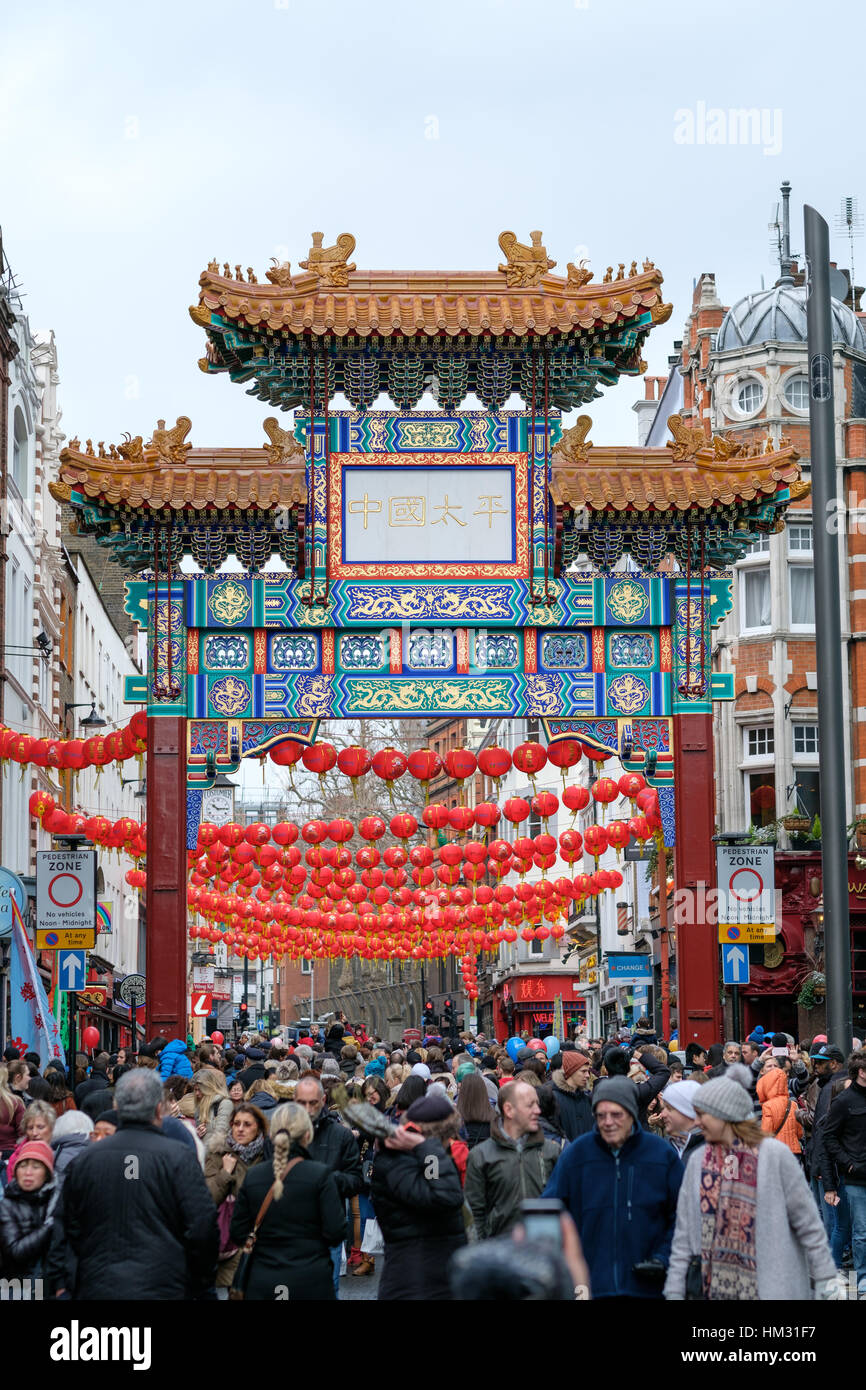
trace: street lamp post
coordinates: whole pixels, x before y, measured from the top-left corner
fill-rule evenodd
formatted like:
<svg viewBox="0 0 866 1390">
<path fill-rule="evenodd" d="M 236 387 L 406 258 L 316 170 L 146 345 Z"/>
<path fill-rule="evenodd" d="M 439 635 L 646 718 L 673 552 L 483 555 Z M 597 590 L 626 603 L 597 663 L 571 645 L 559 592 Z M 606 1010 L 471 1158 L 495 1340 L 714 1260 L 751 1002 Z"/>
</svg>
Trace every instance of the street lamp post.
<svg viewBox="0 0 866 1390">
<path fill-rule="evenodd" d="M 852 1042 L 853 1020 L 846 811 L 843 682 L 838 533 L 830 518 L 839 515 L 836 463 L 828 225 L 814 208 L 804 207 L 806 257 L 809 270 L 807 310 L 807 335 L 810 387 L 809 407 L 814 560 L 816 651 L 818 684 L 821 694 L 818 711 L 821 764 L 820 793 L 828 1038 L 846 1053 Z"/>
</svg>

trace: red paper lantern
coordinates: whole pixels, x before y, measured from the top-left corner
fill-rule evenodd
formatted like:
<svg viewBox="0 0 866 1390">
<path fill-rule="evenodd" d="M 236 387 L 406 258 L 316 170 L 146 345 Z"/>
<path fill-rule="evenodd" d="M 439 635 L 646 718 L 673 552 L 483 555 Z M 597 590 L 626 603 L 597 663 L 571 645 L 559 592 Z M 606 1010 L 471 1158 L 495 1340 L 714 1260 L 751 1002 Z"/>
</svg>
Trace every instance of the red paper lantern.
<svg viewBox="0 0 866 1390">
<path fill-rule="evenodd" d="M 643 775 L 636 773 L 627 773 L 619 778 L 618 783 L 620 794 L 634 802 L 639 794 L 647 785 Z"/>
<path fill-rule="evenodd" d="M 359 832 L 363 839 L 370 841 L 374 841 L 382 838 L 386 832 L 387 827 L 385 822 L 381 817 L 373 815 L 363 818 L 358 827 Z"/>
<path fill-rule="evenodd" d="M 591 799 L 589 789 L 581 785 L 568 785 L 562 792 L 562 802 L 574 815 L 588 807 Z"/>
<path fill-rule="evenodd" d="M 530 813 L 530 805 L 525 799 L 517 797 L 507 799 L 502 809 L 505 817 L 509 822 L 516 825 L 527 819 Z"/>
<path fill-rule="evenodd" d="M 400 813 L 392 818 L 390 822 L 390 830 L 392 835 L 405 841 L 418 832 L 418 822 L 415 816 L 409 813 Z"/>
<path fill-rule="evenodd" d="M 641 815 L 630 818 L 628 824 L 630 831 L 634 838 L 640 841 L 644 841 L 650 839 L 652 834 L 645 816 Z"/>
<path fill-rule="evenodd" d="M 594 824 L 586 827 L 584 834 L 584 842 L 586 850 L 597 860 L 609 847 L 609 843 L 606 828 L 600 825 Z"/>
<path fill-rule="evenodd" d="M 499 784 L 512 766 L 512 758 L 508 751 L 496 745 L 491 745 L 480 752 L 477 757 L 478 767 L 484 775 L 493 779 Z"/>
<path fill-rule="evenodd" d="M 450 809 L 448 815 L 448 822 L 452 828 L 462 834 L 465 834 L 474 824 L 474 809 L 469 807 L 459 806 Z"/>
<path fill-rule="evenodd" d="M 617 858 L 621 852 L 631 841 L 631 832 L 628 825 L 620 820 L 614 820 L 606 827 L 609 843 L 617 852 Z"/>
<path fill-rule="evenodd" d="M 299 833 L 297 825 L 287 822 L 280 822 L 275 825 L 272 830 L 272 838 L 277 845 L 284 846 L 291 846 L 296 842 Z"/>
<path fill-rule="evenodd" d="M 481 802 L 475 806 L 474 811 L 475 823 L 481 827 L 489 829 L 498 824 L 501 818 L 501 812 L 499 807 L 496 803 L 488 802 Z"/>
<path fill-rule="evenodd" d="M 270 827 L 261 822 L 251 823 L 245 830 L 244 835 L 246 843 L 251 846 L 263 845 L 270 840 Z"/>
<path fill-rule="evenodd" d="M 546 751 L 540 744 L 533 742 L 526 742 L 515 748 L 513 755 L 514 766 L 533 780 L 536 773 L 544 767 L 548 760 Z"/>
<path fill-rule="evenodd" d="M 443 758 L 444 766 L 450 777 L 461 783 L 476 773 L 478 764 L 475 755 L 466 749 L 454 749 L 446 752 Z"/>
<path fill-rule="evenodd" d="M 608 804 L 614 801 L 619 795 L 619 789 L 616 781 L 611 778 L 600 778 L 591 786 L 591 792 L 593 799 L 602 804 Z"/>
<path fill-rule="evenodd" d="M 424 808 L 421 819 L 428 828 L 436 831 L 444 829 L 449 824 L 449 807 L 443 803 L 433 803 Z"/>
<path fill-rule="evenodd" d="M 567 829 L 559 835 L 559 842 L 562 859 L 567 863 L 572 864 L 583 854 L 583 840 L 581 835 L 577 830 Z"/>
<path fill-rule="evenodd" d="M 307 770 L 317 774 L 322 777 L 336 765 L 337 759 L 336 749 L 330 743 L 318 743 L 304 749 L 302 755 L 302 761 Z"/>
<path fill-rule="evenodd" d="M 370 770 L 372 757 L 368 750 L 358 745 L 353 745 L 347 748 L 341 749 L 337 755 L 337 766 L 340 772 L 349 777 L 353 784 Z"/>
<path fill-rule="evenodd" d="M 128 726 L 136 739 L 142 742 L 146 741 L 148 728 L 148 718 L 145 711 L 136 711 L 130 718 Z"/>
<path fill-rule="evenodd" d="M 531 807 L 532 811 L 546 822 L 551 817 L 555 815 L 559 808 L 559 800 L 556 795 L 550 792 L 540 792 L 532 798 Z"/>
<path fill-rule="evenodd" d="M 601 749 L 585 743 L 583 745 L 583 751 L 586 757 L 591 761 L 597 764 L 601 764 L 607 761 L 613 754 L 612 750 L 607 750 Z"/>
<path fill-rule="evenodd" d="M 31 794 L 28 802 L 30 814 L 40 820 L 52 810 L 55 805 L 53 797 L 46 791 L 40 790 Z"/>
<path fill-rule="evenodd" d="M 284 767 L 291 767 L 300 760 L 305 750 L 303 745 L 293 740 L 286 740 L 270 748 L 269 753 L 270 760 L 277 766 Z"/>
<path fill-rule="evenodd" d="M 331 840 L 338 844 L 346 843 L 354 835 L 354 826 L 350 820 L 343 818 L 337 818 L 330 822 L 328 828 L 328 835 Z"/>
<path fill-rule="evenodd" d="M 564 777 L 566 769 L 573 767 L 579 762 L 582 755 L 582 745 L 577 739 L 563 739 L 552 742 L 546 750 L 548 762 L 561 769 Z"/>
<path fill-rule="evenodd" d="M 302 825 L 301 830 L 301 836 L 306 843 L 314 845 L 318 845 L 328 837 L 328 825 L 324 822 L 320 820 L 313 820 Z"/>
<path fill-rule="evenodd" d="M 390 793 L 390 784 L 406 773 L 408 762 L 407 757 L 400 751 L 391 747 L 375 752 L 372 758 L 372 768 L 375 774 L 389 784 L 389 795 Z"/>
<path fill-rule="evenodd" d="M 442 760 L 434 750 L 426 748 L 413 751 L 407 758 L 407 767 L 410 774 L 426 788 L 430 781 L 437 776 L 442 769 Z"/>
</svg>

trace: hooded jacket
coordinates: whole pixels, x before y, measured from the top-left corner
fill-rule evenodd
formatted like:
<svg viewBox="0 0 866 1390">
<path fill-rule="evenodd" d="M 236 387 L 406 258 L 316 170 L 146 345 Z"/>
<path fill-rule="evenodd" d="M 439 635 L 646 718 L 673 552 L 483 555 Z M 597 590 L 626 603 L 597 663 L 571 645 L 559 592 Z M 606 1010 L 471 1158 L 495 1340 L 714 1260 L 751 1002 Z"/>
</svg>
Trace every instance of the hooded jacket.
<svg viewBox="0 0 866 1390">
<path fill-rule="evenodd" d="M 552 1088 L 560 1125 L 567 1141 L 571 1141 L 592 1130 L 594 1123 L 590 1091 L 572 1089 L 567 1085 L 564 1071 L 558 1070 L 552 1074 Z"/>
<path fill-rule="evenodd" d="M 163 1082 L 173 1075 L 177 1075 L 189 1078 L 193 1077 L 193 1070 L 190 1059 L 187 1054 L 188 1050 L 186 1041 L 178 1038 L 169 1041 L 159 1054 L 158 1070 Z"/>
<path fill-rule="evenodd" d="M 593 1300 L 609 1297 L 662 1298 L 661 1286 L 634 1273 L 634 1265 L 652 1260 L 668 1263 L 675 1223 L 679 1190 L 686 1168 L 670 1144 L 636 1126 L 619 1151 L 607 1145 L 596 1130 L 577 1139 L 565 1149 L 542 1196 L 562 1199 L 577 1226 L 589 1268 Z"/>
<path fill-rule="evenodd" d="M 800 1136 L 801 1128 L 798 1122 L 799 1111 L 796 1103 L 789 1094 L 786 1074 L 780 1068 L 774 1068 L 758 1077 L 756 1090 L 761 1106 L 763 1131 L 783 1143 L 795 1154 L 801 1154 Z"/>
<path fill-rule="evenodd" d="M 522 1200 L 541 1196 L 562 1151 L 558 1142 L 546 1137 L 541 1129 L 524 1136 L 520 1145 L 505 1133 L 498 1116 L 493 1116 L 490 1137 L 470 1151 L 466 1174 L 465 1196 L 472 1213 L 478 1238 L 483 1239 L 507 1232 L 519 1219 Z"/>
<path fill-rule="evenodd" d="M 32 1276 L 40 1266 L 51 1240 L 54 1221 L 53 1215 L 59 1193 L 56 1181 L 52 1177 L 36 1192 L 24 1192 L 13 1178 L 0 1204 L 0 1265 L 4 1278 Z"/>
<path fill-rule="evenodd" d="M 846 1185 L 866 1186 L 866 1089 L 854 1082 L 832 1100 L 822 1136 L 825 1149 L 836 1165 Z"/>
</svg>

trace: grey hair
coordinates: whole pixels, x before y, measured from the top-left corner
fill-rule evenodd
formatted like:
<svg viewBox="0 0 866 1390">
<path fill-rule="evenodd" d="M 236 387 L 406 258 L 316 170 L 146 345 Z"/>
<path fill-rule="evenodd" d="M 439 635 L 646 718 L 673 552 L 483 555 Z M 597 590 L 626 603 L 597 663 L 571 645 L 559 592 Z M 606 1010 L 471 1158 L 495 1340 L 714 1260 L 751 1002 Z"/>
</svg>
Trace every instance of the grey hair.
<svg viewBox="0 0 866 1390">
<path fill-rule="evenodd" d="M 29 1119 L 42 1118 L 51 1126 L 52 1135 L 58 1118 L 53 1106 L 44 1101 L 36 1099 L 28 1106 L 22 1121 L 22 1130 L 26 1133 Z"/>
<path fill-rule="evenodd" d="M 116 1085 L 114 1097 L 119 1120 L 143 1123 L 151 1123 L 155 1120 L 158 1108 L 163 1098 L 163 1084 L 159 1075 L 145 1068 L 138 1068 L 123 1075 Z"/>
<path fill-rule="evenodd" d="M 57 1119 L 53 1130 L 52 1139 L 57 1140 L 72 1134 L 88 1135 L 93 1131 L 94 1123 L 91 1117 L 85 1113 L 77 1110 L 63 1112 Z"/>
<path fill-rule="evenodd" d="M 298 1084 L 311 1084 L 316 1086 L 319 1096 L 324 1096 L 325 1092 L 324 1088 L 320 1080 L 316 1076 L 309 1074 L 300 1077 Z"/>
</svg>

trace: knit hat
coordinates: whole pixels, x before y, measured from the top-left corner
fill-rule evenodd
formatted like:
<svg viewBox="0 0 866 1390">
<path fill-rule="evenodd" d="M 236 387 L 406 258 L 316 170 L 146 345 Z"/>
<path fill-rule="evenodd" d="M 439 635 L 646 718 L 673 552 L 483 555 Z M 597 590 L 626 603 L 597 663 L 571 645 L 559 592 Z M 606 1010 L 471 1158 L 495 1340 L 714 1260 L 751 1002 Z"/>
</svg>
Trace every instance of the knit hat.
<svg viewBox="0 0 866 1390">
<path fill-rule="evenodd" d="M 340 1075 L 340 1068 L 336 1058 L 328 1056 L 324 1058 L 321 1069 L 322 1075 Z"/>
<path fill-rule="evenodd" d="M 11 1179 L 18 1164 L 25 1159 L 32 1159 L 41 1163 L 47 1168 L 49 1175 L 53 1175 L 54 1169 L 54 1154 L 49 1144 L 43 1141 L 28 1141 L 22 1145 L 9 1161 L 7 1173 Z"/>
<path fill-rule="evenodd" d="M 467 1076 L 477 1074 L 477 1070 L 474 1064 L 467 1062 L 458 1067 L 456 1074 L 457 1081 L 460 1082 Z"/>
<path fill-rule="evenodd" d="M 698 1093 L 693 1099 L 694 1109 L 700 1113 L 706 1113 L 730 1123 L 739 1123 L 754 1118 L 754 1109 L 752 1099 L 748 1091 L 737 1081 L 726 1075 L 697 1086 Z"/>
<path fill-rule="evenodd" d="M 454 1108 L 442 1086 L 434 1086 L 426 1094 L 412 1103 L 406 1113 L 407 1119 L 413 1122 L 427 1123 L 440 1121 L 449 1118 L 454 1112 Z"/>
<path fill-rule="evenodd" d="M 589 1060 L 587 1055 L 577 1050 L 571 1050 L 561 1054 L 561 1067 L 565 1077 L 568 1078 L 577 1070 L 586 1065 Z"/>
<path fill-rule="evenodd" d="M 704 1089 L 700 1082 L 689 1080 L 670 1083 L 661 1093 L 661 1099 L 671 1108 L 691 1119 L 696 1119 L 696 1114 L 694 1106 L 694 1098 L 696 1093 Z"/>
<path fill-rule="evenodd" d="M 424 1062 L 417 1062 L 412 1066 L 411 1075 L 420 1076 L 425 1082 L 429 1081 L 431 1074 L 430 1068 Z"/>
<path fill-rule="evenodd" d="M 783 1033 L 775 1033 L 772 1038 L 772 1055 L 777 1056 L 787 1056 L 789 1045 L 787 1035 Z"/>
<path fill-rule="evenodd" d="M 638 1117 L 638 1099 L 635 1085 L 626 1077 L 607 1078 L 597 1084 L 592 1095 L 592 1106 L 593 1112 L 603 1100 L 618 1105 L 625 1109 L 637 1123 Z"/>
<path fill-rule="evenodd" d="M 365 1068 L 365 1078 L 370 1076 L 384 1078 L 385 1071 L 387 1066 L 385 1057 L 379 1057 L 366 1063 Z"/>
<path fill-rule="evenodd" d="M 107 1109 L 99 1114 L 95 1119 L 94 1125 L 101 1123 L 112 1124 L 115 1128 L 119 1128 L 119 1115 L 117 1109 Z"/>
</svg>

